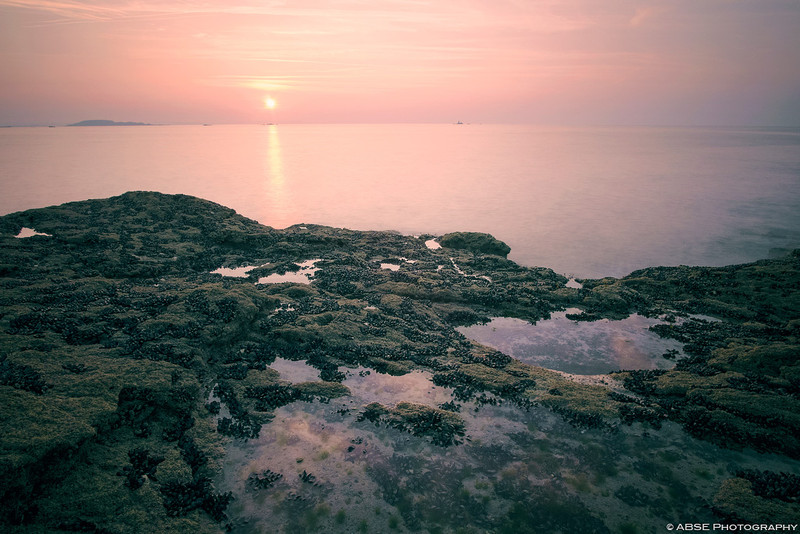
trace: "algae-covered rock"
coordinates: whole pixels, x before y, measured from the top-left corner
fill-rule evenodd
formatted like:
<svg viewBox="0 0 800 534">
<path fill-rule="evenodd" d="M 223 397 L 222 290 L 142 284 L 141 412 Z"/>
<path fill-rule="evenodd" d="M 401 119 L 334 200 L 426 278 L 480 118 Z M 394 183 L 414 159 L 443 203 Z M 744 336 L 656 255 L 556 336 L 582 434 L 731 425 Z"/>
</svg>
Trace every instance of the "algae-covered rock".
<svg viewBox="0 0 800 534">
<path fill-rule="evenodd" d="M 519 266 L 506 259 L 510 247 L 487 234 L 453 233 L 439 239 L 446 251 L 428 249 L 422 239 L 385 232 L 361 232 L 311 225 L 274 231 L 220 205 L 186 196 L 136 192 L 110 198 L 0 216 L 0 476 L 0 526 L 36 531 L 140 532 L 143 526 L 159 532 L 218 532 L 224 529 L 230 498 L 213 487 L 224 442 L 256 438 L 264 425 L 280 424 L 273 411 L 296 401 L 325 402 L 350 393 L 344 382 L 349 367 L 396 376 L 423 369 L 435 384 L 453 389 L 454 400 L 484 405 L 546 406 L 575 426 L 613 429 L 617 421 L 659 423 L 665 417 L 683 425 L 693 435 L 723 445 L 800 456 L 796 395 L 800 387 L 797 328 L 800 255 L 726 268 L 652 268 L 621 279 L 586 280 L 582 290 L 565 289 L 566 278 L 548 269 Z M 581 307 L 585 319 L 622 316 L 635 311 L 645 315 L 668 314 L 674 321 L 654 330 L 685 343 L 687 355 L 673 370 L 656 373 L 631 373 L 586 384 L 555 372 L 527 365 L 464 339 L 453 327 L 502 315 L 535 322 L 564 307 Z M 376 402 L 362 408 L 360 418 L 409 432 L 439 446 L 460 446 L 468 430 L 454 403 L 443 403 L 449 410 L 401 401 L 391 408 Z M 304 362 L 318 370 L 321 381 L 289 384 L 271 367 L 277 358 Z M 255 283 L 262 274 L 289 270 L 312 259 L 318 269 L 310 283 Z M 220 267 L 256 267 L 252 277 L 234 278 L 211 273 Z M 24 225 L 50 235 L 23 239 L 13 237 Z M 718 315 L 719 321 L 689 317 L 697 313 Z M 382 262 L 400 266 L 397 270 L 380 269 Z"/>
<path fill-rule="evenodd" d="M 392 427 L 430 440 L 433 444 L 445 447 L 461 443 L 461 439 L 465 434 L 465 425 L 462 417 L 453 412 L 420 404 L 407 402 L 401 402 L 391 408 L 384 406 L 379 403 L 372 403 L 366 406 L 359 416 L 359 420 L 367 420 L 377 424 L 384 423 Z"/>
<path fill-rule="evenodd" d="M 795 522 L 800 515 L 800 505 L 796 502 L 789 502 L 774 498 L 766 498 L 756 495 L 753 490 L 753 485 L 751 481 L 738 477 L 725 480 L 713 500 L 715 511 L 721 516 L 733 522 L 788 524 Z"/>
<path fill-rule="evenodd" d="M 438 239 L 438 243 L 443 247 L 453 249 L 464 250 L 475 253 L 495 255 L 505 257 L 508 255 L 511 249 L 508 245 L 489 234 L 473 232 L 453 232 L 445 235 Z"/>
</svg>

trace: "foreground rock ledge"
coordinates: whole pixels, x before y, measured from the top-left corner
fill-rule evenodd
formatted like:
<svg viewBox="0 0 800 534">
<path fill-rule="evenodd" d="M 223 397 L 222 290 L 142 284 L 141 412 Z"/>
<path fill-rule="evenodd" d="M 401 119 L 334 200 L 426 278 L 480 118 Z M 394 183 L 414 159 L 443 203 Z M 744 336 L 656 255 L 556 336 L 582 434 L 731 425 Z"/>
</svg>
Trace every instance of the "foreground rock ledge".
<svg viewBox="0 0 800 534">
<path fill-rule="evenodd" d="M 439 240 L 443 248 L 430 251 L 423 238 L 304 225 L 274 231 L 219 205 L 187 196 L 136 192 L 118 196 L 11 214 L 0 218 L 0 300 L 0 525 L 32 532 L 38 530 L 136 532 L 144 528 L 158 532 L 220 531 L 230 496 L 217 492 L 210 482 L 225 438 L 255 438 L 275 408 L 300 399 L 328 399 L 348 394 L 338 368 L 358 365 L 395 376 L 419 368 L 432 372 L 434 383 L 457 388 L 465 398 L 479 396 L 521 406 L 546 405 L 575 425 L 612 429 L 621 424 L 659 425 L 670 419 L 692 434 L 732 449 L 744 447 L 800 458 L 800 347 L 800 251 L 781 259 L 721 268 L 687 267 L 644 269 L 621 279 L 586 280 L 582 289 L 565 288 L 566 278 L 548 269 L 522 267 L 506 259 L 508 246 L 485 234 L 452 233 Z M 683 319 L 658 331 L 685 343 L 689 357 L 667 372 L 632 371 L 616 374 L 616 388 L 578 384 L 557 373 L 526 365 L 463 338 L 453 327 L 501 315 L 535 321 L 567 307 L 581 308 L 580 318 L 623 317 L 633 312 Z M 776 520 L 774 513 L 797 517 L 797 499 L 757 490 L 777 483 L 768 475 L 742 473 L 709 498 L 724 518 L 747 521 Z M 458 446 L 460 418 L 406 403 L 393 407 L 360 407 L 380 420 L 444 446 Z M 289 386 L 268 365 L 277 357 L 305 360 L 320 370 L 321 381 Z M 312 284 L 255 284 L 260 277 L 297 270 L 296 264 L 315 258 L 318 269 Z M 220 407 L 205 404 L 212 389 L 231 414 L 214 426 L 208 412 Z M 222 278 L 212 269 L 258 265 L 243 278 Z M 23 227 L 45 234 L 15 239 Z M 689 318 L 689 314 L 712 315 L 716 321 Z"/>
</svg>

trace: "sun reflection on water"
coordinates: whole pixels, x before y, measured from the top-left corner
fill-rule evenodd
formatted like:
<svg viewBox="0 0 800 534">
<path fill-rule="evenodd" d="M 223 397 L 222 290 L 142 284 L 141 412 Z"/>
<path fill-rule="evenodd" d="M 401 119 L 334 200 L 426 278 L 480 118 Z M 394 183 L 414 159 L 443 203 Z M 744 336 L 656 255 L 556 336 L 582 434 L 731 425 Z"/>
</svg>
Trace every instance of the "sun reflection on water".
<svg viewBox="0 0 800 534">
<path fill-rule="evenodd" d="M 264 176 L 265 202 L 269 207 L 269 220 L 274 227 L 282 228 L 298 222 L 297 217 L 294 212 L 286 177 L 281 143 L 277 124 L 269 124 L 267 128 L 267 132 L 264 165 Z"/>
</svg>

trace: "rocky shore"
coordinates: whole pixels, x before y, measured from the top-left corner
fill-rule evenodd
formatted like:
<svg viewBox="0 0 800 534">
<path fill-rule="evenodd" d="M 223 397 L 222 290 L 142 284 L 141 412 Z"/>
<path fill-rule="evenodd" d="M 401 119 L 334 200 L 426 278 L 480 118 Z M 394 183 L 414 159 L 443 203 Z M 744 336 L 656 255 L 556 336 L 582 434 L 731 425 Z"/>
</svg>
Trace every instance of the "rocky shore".
<svg viewBox="0 0 800 534">
<path fill-rule="evenodd" d="M 385 232 L 359 232 L 307 224 L 276 231 L 222 206 L 188 196 L 135 192 L 120 196 L 10 214 L 0 220 L 0 527 L 10 532 L 142 532 L 219 532 L 236 524 L 228 509 L 234 496 L 214 486 L 226 440 L 255 440 L 280 407 L 301 401 L 323 403 L 349 396 L 345 370 L 361 368 L 393 377 L 424 369 L 434 385 L 453 389 L 453 402 L 437 407 L 410 402 L 353 406 L 354 420 L 386 426 L 440 448 L 461 447 L 468 433 L 457 403 L 544 407 L 575 427 L 613 433 L 629 426 L 656 430 L 667 424 L 678 425 L 692 436 L 726 449 L 750 450 L 796 461 L 800 454 L 800 250 L 780 259 L 727 267 L 653 267 L 619 279 L 581 280 L 582 287 L 567 287 L 567 278 L 547 269 L 520 266 L 507 259 L 508 246 L 486 234 L 462 233 L 414 237 Z M 565 308 L 579 308 L 573 320 L 619 319 L 633 313 L 662 317 L 667 323 L 653 327 L 659 335 L 681 341 L 687 355 L 666 371 L 621 370 L 610 375 L 613 385 L 574 380 L 565 374 L 530 366 L 464 338 L 454 327 L 487 321 L 491 317 L 513 317 L 535 322 Z M 722 521 L 782 522 L 800 517 L 799 474 L 731 468 L 704 497 L 709 512 Z M 319 371 L 319 380 L 289 385 L 269 366 L 278 358 L 305 362 Z M 314 260 L 310 282 L 258 283 L 271 275 L 308 271 L 307 261 Z M 499 532 L 525 522 L 513 507 L 483 529 Z M 250 484 L 264 492 L 285 476 L 262 470 Z M 211 271 L 247 267 L 242 276 L 222 276 Z M 305 472 L 300 482 L 314 484 L 318 475 Z M 36 235 L 17 237 L 23 228 L 35 229 Z"/>
</svg>

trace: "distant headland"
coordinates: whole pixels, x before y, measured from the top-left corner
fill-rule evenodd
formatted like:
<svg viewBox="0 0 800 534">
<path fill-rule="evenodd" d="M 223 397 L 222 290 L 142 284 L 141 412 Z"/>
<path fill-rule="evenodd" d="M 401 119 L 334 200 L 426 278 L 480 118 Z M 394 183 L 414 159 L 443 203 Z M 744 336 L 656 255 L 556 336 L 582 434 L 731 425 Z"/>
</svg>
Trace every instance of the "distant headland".
<svg viewBox="0 0 800 534">
<path fill-rule="evenodd" d="M 149 123 L 135 122 L 119 122 L 111 120 L 85 120 L 75 123 L 69 124 L 66 126 L 137 126 L 150 125 Z"/>
</svg>

